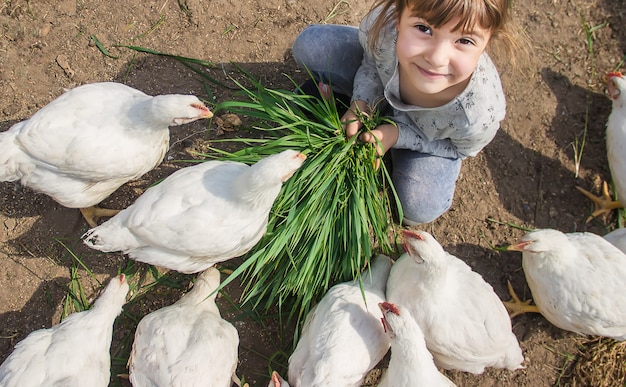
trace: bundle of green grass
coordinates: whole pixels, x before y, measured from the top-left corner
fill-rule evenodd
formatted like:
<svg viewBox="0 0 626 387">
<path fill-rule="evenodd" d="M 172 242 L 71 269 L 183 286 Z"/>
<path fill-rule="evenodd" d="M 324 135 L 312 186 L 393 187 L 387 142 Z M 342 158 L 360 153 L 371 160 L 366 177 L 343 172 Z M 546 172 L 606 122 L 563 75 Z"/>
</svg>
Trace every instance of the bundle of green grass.
<svg viewBox="0 0 626 387">
<path fill-rule="evenodd" d="M 289 317 L 301 321 L 308 311 L 335 283 L 358 278 L 375 252 L 390 253 L 396 249 L 391 215 L 393 210 L 401 212 L 389 175 L 382 162 L 379 169 L 374 168 L 377 155 L 373 145 L 346 138 L 334 98 L 326 100 L 285 90 L 273 90 L 266 88 L 248 74 L 252 87 L 246 87 L 239 83 L 242 99 L 220 103 L 214 112 L 227 111 L 237 114 L 250 123 L 244 130 L 250 130 L 251 137 L 227 141 L 241 141 L 245 146 L 236 152 L 227 152 L 213 147 L 208 157 L 230 159 L 251 164 L 269 155 L 288 149 L 299 150 L 307 156 L 305 163 L 284 185 L 272 209 L 266 234 L 224 284 L 241 274 L 244 287 L 244 303 L 251 302 L 254 309 L 278 306 L 281 312 L 289 311 Z M 370 130 L 383 118 L 363 116 L 365 130 Z"/>
</svg>

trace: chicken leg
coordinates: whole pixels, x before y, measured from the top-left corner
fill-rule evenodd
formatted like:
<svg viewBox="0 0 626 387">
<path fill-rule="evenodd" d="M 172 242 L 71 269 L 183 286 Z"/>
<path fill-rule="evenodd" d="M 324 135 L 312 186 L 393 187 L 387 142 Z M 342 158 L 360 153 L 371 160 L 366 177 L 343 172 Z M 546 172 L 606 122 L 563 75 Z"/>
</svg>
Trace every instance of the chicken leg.
<svg viewBox="0 0 626 387">
<path fill-rule="evenodd" d="M 587 219 L 586 222 L 590 221 L 594 218 L 601 214 L 608 213 L 613 209 L 624 208 L 623 204 L 619 201 L 614 201 L 611 197 L 608 190 L 608 185 L 606 181 L 604 181 L 602 189 L 602 196 L 597 196 L 586 190 L 580 187 L 576 187 L 580 192 L 594 202 L 595 206 L 595 209 L 592 213 Z"/>
<path fill-rule="evenodd" d="M 121 211 L 118 210 L 102 208 L 95 206 L 84 208 L 80 208 L 80 212 L 81 212 L 84 218 L 91 228 L 97 227 L 97 220 L 101 217 L 111 217 L 115 215 Z"/>
<path fill-rule="evenodd" d="M 507 302 L 503 302 L 504 306 L 506 307 L 509 312 L 511 319 L 519 315 L 526 313 L 540 313 L 540 312 L 536 305 L 530 305 L 532 300 L 521 301 L 521 300 L 518 296 L 514 290 L 510 281 L 507 281 L 507 287 L 512 300 Z"/>
</svg>

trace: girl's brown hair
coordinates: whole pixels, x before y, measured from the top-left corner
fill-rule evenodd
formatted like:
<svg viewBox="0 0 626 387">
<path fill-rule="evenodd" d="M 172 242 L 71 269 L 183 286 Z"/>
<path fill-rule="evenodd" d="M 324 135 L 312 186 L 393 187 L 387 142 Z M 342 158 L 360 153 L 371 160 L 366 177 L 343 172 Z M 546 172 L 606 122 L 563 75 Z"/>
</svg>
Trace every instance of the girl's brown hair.
<svg viewBox="0 0 626 387">
<path fill-rule="evenodd" d="M 412 14 L 424 19 L 434 28 L 438 28 L 456 19 L 460 19 L 453 29 L 469 32 L 478 26 L 491 32 L 490 44 L 496 43 L 503 48 L 508 58 L 513 62 L 517 54 L 527 51 L 526 46 L 526 38 L 521 29 L 514 27 L 511 18 L 511 0 L 376 0 L 372 7 L 372 11 L 380 7 L 380 12 L 368 32 L 368 44 L 371 52 L 375 53 L 380 34 L 384 27 L 390 23 L 395 23 L 406 8 L 411 10 Z"/>
</svg>

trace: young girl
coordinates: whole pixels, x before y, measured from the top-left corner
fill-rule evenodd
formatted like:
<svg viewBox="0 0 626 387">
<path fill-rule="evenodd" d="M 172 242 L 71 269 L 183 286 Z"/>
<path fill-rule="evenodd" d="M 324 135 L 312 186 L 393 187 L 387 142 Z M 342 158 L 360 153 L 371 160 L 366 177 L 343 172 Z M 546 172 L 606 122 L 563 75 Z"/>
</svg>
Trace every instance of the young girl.
<svg viewBox="0 0 626 387">
<path fill-rule="evenodd" d="M 493 42 L 502 42 L 510 55 L 521 45 L 522 36 L 510 31 L 510 0 L 377 0 L 358 28 L 338 25 L 312 25 L 300 33 L 293 45 L 294 57 L 300 66 L 309 70 L 320 83 L 322 94 L 329 84 L 335 93 L 351 95 L 351 107 L 343 117 L 346 134 L 353 137 L 362 126 L 354 112 L 367 112 L 375 108 L 381 109 L 395 124 L 382 124 L 370 133 L 361 133 L 359 140 L 377 144 L 380 155 L 391 149 L 393 169 L 392 178 L 404 212 L 404 224 L 411 225 L 431 222 L 448 210 L 451 205 L 462 159 L 475 155 L 493 139 L 505 114 L 505 99 L 498 72 L 485 50 Z"/>
</svg>

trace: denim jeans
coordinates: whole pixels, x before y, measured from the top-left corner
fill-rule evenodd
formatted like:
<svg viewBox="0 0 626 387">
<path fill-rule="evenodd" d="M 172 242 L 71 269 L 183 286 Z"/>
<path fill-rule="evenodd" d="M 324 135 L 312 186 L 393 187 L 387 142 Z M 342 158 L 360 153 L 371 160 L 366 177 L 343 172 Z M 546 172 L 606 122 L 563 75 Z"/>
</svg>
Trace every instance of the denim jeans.
<svg viewBox="0 0 626 387">
<path fill-rule="evenodd" d="M 334 92 L 352 96 L 352 87 L 355 74 L 361 63 L 363 52 L 359 40 L 357 27 L 338 25 L 311 25 L 303 30 L 296 39 L 292 47 L 292 52 L 295 60 L 302 69 L 310 71 L 315 79 L 331 85 Z"/>
</svg>

